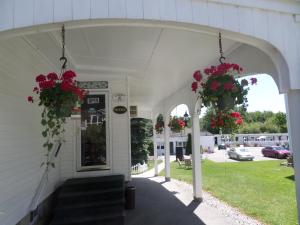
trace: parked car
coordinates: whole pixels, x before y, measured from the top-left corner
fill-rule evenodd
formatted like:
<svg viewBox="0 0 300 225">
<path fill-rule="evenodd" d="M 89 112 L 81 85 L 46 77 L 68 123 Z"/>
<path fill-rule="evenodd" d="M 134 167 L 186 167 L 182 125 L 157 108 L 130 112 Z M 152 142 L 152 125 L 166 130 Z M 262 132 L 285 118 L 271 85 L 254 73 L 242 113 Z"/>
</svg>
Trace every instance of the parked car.
<svg viewBox="0 0 300 225">
<path fill-rule="evenodd" d="M 281 146 L 267 146 L 262 149 L 262 153 L 264 157 L 271 157 L 280 159 L 287 158 L 290 154 L 289 150 L 288 150 Z"/>
<path fill-rule="evenodd" d="M 226 151 L 226 147 L 225 143 L 222 143 L 218 145 L 218 150 L 225 149 Z"/>
<path fill-rule="evenodd" d="M 228 155 L 230 159 L 245 160 L 251 160 L 251 162 L 254 158 L 254 156 L 251 152 L 250 153 L 248 149 L 244 148 L 230 148 L 229 152 L 228 150 Z"/>
</svg>

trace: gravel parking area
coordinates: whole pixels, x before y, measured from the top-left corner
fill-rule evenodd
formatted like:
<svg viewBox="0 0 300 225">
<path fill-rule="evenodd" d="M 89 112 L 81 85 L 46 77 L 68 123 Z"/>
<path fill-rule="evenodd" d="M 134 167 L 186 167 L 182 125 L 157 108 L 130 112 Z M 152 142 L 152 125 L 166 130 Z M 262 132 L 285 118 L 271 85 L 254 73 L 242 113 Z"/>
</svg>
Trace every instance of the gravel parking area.
<svg viewBox="0 0 300 225">
<path fill-rule="evenodd" d="M 214 153 L 204 153 L 203 156 L 204 159 L 208 159 L 215 162 L 242 162 L 237 160 L 231 159 L 230 160 L 226 152 L 230 149 L 224 150 L 218 150 L 216 147 L 214 150 Z M 266 157 L 264 157 L 261 152 L 262 147 L 245 147 L 255 156 L 254 161 L 273 160 L 279 160 L 277 159 Z"/>
</svg>

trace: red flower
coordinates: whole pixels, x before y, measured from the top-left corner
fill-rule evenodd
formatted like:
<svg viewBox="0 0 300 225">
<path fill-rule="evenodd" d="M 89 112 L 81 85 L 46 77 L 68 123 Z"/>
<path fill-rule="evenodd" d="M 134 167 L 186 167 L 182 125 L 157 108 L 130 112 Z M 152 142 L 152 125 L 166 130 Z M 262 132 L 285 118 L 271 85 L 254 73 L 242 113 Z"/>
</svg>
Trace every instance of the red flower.
<svg viewBox="0 0 300 225">
<path fill-rule="evenodd" d="M 243 124 L 243 119 L 241 118 L 238 119 L 234 122 L 238 125 L 239 125 Z"/>
<path fill-rule="evenodd" d="M 79 98 L 79 99 L 83 100 L 86 94 L 87 93 L 83 90 L 79 88 L 75 87 L 74 86 L 73 93 L 76 94 Z"/>
<path fill-rule="evenodd" d="M 214 80 L 214 82 L 213 80 L 210 86 L 210 89 L 214 91 L 217 91 L 218 87 L 219 89 L 220 83 L 219 82 Z"/>
<path fill-rule="evenodd" d="M 241 118 L 241 116 L 239 112 L 232 112 L 230 115 L 231 117 L 236 118 Z"/>
<path fill-rule="evenodd" d="M 62 75 L 62 79 L 65 80 L 71 80 L 76 77 L 76 75 L 74 71 L 70 70 L 67 71 L 63 73 L 65 74 Z"/>
<path fill-rule="evenodd" d="M 230 90 L 228 91 L 232 90 L 233 86 L 233 83 L 229 82 L 225 83 L 224 84 L 224 90 Z"/>
<path fill-rule="evenodd" d="M 192 91 L 196 92 L 198 87 L 198 83 L 197 82 L 193 82 L 191 86 L 192 90 Z"/>
<path fill-rule="evenodd" d="M 58 78 L 57 74 L 53 72 L 51 74 L 50 72 L 47 76 L 47 79 L 50 80 L 57 80 Z"/>
<path fill-rule="evenodd" d="M 46 81 L 46 77 L 43 75 L 41 74 L 36 77 L 36 82 L 42 82 Z"/>
<path fill-rule="evenodd" d="M 180 127 L 183 128 L 185 127 L 185 122 L 183 120 L 179 119 L 178 118 L 177 122 Z"/>
<path fill-rule="evenodd" d="M 221 64 L 219 65 L 218 65 L 216 73 L 216 75 L 222 75 L 227 73 L 227 64 Z"/>
<path fill-rule="evenodd" d="M 241 82 L 241 85 L 244 86 L 248 86 L 248 81 L 245 79 L 244 78 Z"/>
<path fill-rule="evenodd" d="M 251 82 L 252 85 L 257 84 L 257 79 L 255 78 L 250 78 Z"/>
<path fill-rule="evenodd" d="M 49 89 L 54 87 L 55 83 L 56 82 L 52 80 L 48 80 L 48 81 L 41 82 L 40 81 L 39 86 L 41 90 L 45 89 Z"/>
<path fill-rule="evenodd" d="M 211 71 L 210 68 L 206 68 L 205 70 L 204 68 L 204 73 L 208 75 L 212 72 Z"/>
<path fill-rule="evenodd" d="M 210 125 L 212 129 L 216 128 L 216 121 L 212 116 L 211 118 Z"/>
<path fill-rule="evenodd" d="M 32 96 L 28 96 L 27 98 L 28 102 L 29 102 L 33 103 L 34 101 Z"/>
<path fill-rule="evenodd" d="M 217 122 L 217 124 L 219 127 L 223 127 L 224 125 L 224 120 L 221 118 L 219 118 Z"/>
<path fill-rule="evenodd" d="M 66 91 L 70 91 L 74 90 L 74 85 L 73 87 L 72 83 L 67 80 L 64 80 L 60 85 L 61 90 Z"/>
<path fill-rule="evenodd" d="M 202 75 L 200 71 L 198 70 L 194 72 L 193 76 L 196 81 L 200 82 L 202 79 Z"/>
<path fill-rule="evenodd" d="M 237 64 L 232 64 L 233 71 L 234 70 L 235 70 L 239 72 L 240 70 L 240 66 Z"/>
</svg>

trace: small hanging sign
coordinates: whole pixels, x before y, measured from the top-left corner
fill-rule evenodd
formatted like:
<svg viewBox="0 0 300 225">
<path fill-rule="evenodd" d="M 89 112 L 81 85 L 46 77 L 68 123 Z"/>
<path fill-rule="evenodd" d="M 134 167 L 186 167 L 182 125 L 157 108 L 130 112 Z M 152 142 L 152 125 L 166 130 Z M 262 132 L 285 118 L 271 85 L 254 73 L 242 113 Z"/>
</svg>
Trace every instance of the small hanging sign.
<svg viewBox="0 0 300 225">
<path fill-rule="evenodd" d="M 124 106 L 118 106 L 114 107 L 113 111 L 118 114 L 123 114 L 127 112 L 127 108 Z"/>
</svg>

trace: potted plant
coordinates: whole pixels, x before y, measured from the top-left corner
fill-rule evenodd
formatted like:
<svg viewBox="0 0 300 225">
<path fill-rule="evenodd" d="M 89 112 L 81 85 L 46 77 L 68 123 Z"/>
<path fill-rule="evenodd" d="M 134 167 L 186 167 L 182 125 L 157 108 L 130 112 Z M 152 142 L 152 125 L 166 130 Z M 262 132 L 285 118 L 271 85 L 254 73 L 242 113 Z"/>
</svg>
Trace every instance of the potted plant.
<svg viewBox="0 0 300 225">
<path fill-rule="evenodd" d="M 250 78 L 250 82 L 246 79 L 238 80 L 238 76 L 243 72 L 243 68 L 237 64 L 222 63 L 216 66 L 212 66 L 204 69 L 205 78 L 202 74 L 200 70 L 195 71 L 193 75 L 195 81 L 191 84 L 192 91 L 198 94 L 202 101 L 202 107 L 212 107 L 214 113 L 211 119 L 211 124 L 212 128 L 217 128 L 221 129 L 225 128 L 233 132 L 243 123 L 243 119 L 239 113 L 234 111 L 235 106 L 241 106 L 245 110 L 247 106 L 247 96 L 249 88 L 248 89 L 249 82 L 253 85 L 257 83 L 257 78 Z"/>
<path fill-rule="evenodd" d="M 176 116 L 172 117 L 171 115 L 170 120 L 170 121 L 168 125 L 173 132 L 178 133 L 182 131 L 185 127 L 186 125 L 185 121 L 181 118 Z"/>
<path fill-rule="evenodd" d="M 157 118 L 156 124 L 155 125 L 155 129 L 157 134 L 161 134 L 163 132 L 164 128 L 164 124 L 163 115 L 161 114 L 159 114 Z"/>
<path fill-rule="evenodd" d="M 74 71 L 69 70 L 62 73 L 60 77 L 55 73 L 53 71 L 46 76 L 41 74 L 36 77 L 36 81 L 37 85 L 34 87 L 33 92 L 37 95 L 37 99 L 31 96 L 28 96 L 28 101 L 32 103 L 37 101 L 39 106 L 43 108 L 41 115 L 41 123 L 44 128 L 42 135 L 46 140 L 43 145 L 48 151 L 46 155 L 47 159 L 47 167 L 50 163 L 50 153 L 53 147 L 53 140 L 55 136 L 61 135 L 64 131 L 63 125 L 65 122 L 67 117 L 70 117 L 74 108 L 79 105 L 77 103 L 82 101 L 87 93 L 82 89 L 77 86 L 75 80 L 76 75 Z M 52 162 L 51 164 L 53 167 L 54 165 Z"/>
</svg>

